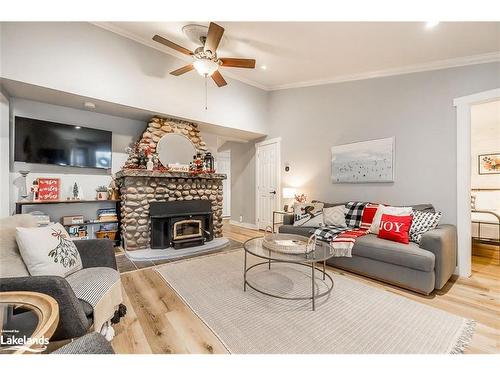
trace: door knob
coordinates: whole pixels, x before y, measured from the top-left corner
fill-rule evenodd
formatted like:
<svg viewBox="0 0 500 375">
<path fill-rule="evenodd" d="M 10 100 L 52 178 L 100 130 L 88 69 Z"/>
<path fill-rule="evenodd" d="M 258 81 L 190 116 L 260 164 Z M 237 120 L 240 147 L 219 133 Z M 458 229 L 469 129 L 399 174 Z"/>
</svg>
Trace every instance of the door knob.
<svg viewBox="0 0 500 375">
<path fill-rule="evenodd" d="M 271 194 L 276 194 L 276 190 L 269 192 Z"/>
</svg>

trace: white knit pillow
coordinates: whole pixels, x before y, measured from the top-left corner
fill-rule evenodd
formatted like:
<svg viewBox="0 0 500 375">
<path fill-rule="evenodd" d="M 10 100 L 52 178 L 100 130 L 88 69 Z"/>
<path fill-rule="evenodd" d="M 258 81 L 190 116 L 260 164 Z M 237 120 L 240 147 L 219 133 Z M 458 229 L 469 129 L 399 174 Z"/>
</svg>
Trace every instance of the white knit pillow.
<svg viewBox="0 0 500 375">
<path fill-rule="evenodd" d="M 397 216 L 408 216 L 412 214 L 412 207 L 406 207 L 384 206 L 380 205 L 376 212 L 371 225 L 369 229 L 369 233 L 378 234 L 379 230 L 380 222 L 383 214 Z"/>
<path fill-rule="evenodd" d="M 82 269 L 82 262 L 78 251 L 75 245 L 62 225 L 58 223 L 46 227 L 34 228 L 24 228 L 20 227 L 16 228 L 16 239 L 18 244 L 19 250 L 28 271 L 33 276 L 52 275 L 64 277 L 81 269 Z"/>
<path fill-rule="evenodd" d="M 345 218 L 346 210 L 345 205 L 338 205 L 340 206 L 328 207 L 323 209 L 323 213 L 324 217 L 323 220 L 325 225 L 329 226 L 333 226 L 343 228 L 347 227 Z"/>
</svg>

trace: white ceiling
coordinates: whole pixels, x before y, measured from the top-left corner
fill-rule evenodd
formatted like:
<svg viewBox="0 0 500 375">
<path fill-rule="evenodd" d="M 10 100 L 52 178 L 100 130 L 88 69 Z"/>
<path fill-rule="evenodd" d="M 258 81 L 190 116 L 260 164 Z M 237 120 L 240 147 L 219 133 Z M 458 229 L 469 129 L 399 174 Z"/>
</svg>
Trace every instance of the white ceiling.
<svg viewBox="0 0 500 375">
<path fill-rule="evenodd" d="M 256 58 L 258 68 L 254 70 L 231 68 L 222 68 L 221 73 L 267 90 L 306 86 L 435 69 L 500 60 L 500 22 L 451 22 L 441 23 L 432 28 L 426 28 L 425 22 L 216 22 L 225 28 L 225 37 L 218 54 L 223 57 Z M 197 47 L 182 32 L 182 26 L 192 23 L 207 25 L 206 22 L 187 21 L 183 22 L 111 22 L 94 24 L 189 61 L 190 57 L 178 53 L 151 40 L 153 34 L 159 34 L 189 49 Z M 268 69 L 262 70 L 263 64 Z"/>
</svg>

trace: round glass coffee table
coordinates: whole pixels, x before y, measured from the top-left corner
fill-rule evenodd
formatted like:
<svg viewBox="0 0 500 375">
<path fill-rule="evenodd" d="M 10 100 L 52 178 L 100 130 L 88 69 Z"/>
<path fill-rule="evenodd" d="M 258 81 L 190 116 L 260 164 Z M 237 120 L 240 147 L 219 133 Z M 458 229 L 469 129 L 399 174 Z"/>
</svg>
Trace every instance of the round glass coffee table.
<svg viewBox="0 0 500 375">
<path fill-rule="evenodd" d="M 312 300 L 312 310 L 315 311 L 315 300 L 329 294 L 333 288 L 334 282 L 332 278 L 326 271 L 326 261 L 333 256 L 333 251 L 329 244 L 318 241 L 314 250 L 308 253 L 296 254 L 290 254 L 277 251 L 271 250 L 263 246 L 263 237 L 258 237 L 246 241 L 243 246 L 244 250 L 244 291 L 246 291 L 247 284 L 251 288 L 260 293 L 276 298 L 294 300 Z M 251 270 L 260 267 L 266 266 L 270 271 L 272 263 L 285 263 L 301 265 L 310 268 L 311 272 L 311 293 L 306 296 L 298 296 L 294 297 L 279 295 L 258 288 L 247 279 L 247 273 Z M 328 279 L 329 283 L 327 290 L 320 293 L 315 291 L 315 273 L 319 271 L 323 281 Z M 247 266 L 247 253 L 265 260 L 252 265 Z M 316 263 L 322 263 L 322 268 L 317 268 Z M 307 237 L 303 238 L 307 243 Z"/>
</svg>

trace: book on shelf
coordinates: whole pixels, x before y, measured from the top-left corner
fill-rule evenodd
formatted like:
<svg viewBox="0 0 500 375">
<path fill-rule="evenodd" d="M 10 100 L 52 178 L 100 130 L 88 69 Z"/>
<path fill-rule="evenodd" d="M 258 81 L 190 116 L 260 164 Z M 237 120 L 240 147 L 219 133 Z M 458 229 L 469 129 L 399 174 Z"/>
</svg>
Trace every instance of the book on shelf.
<svg viewBox="0 0 500 375">
<path fill-rule="evenodd" d="M 102 222 L 117 221 L 118 219 L 116 208 L 105 208 L 97 210 L 97 215 L 98 221 Z"/>
</svg>

